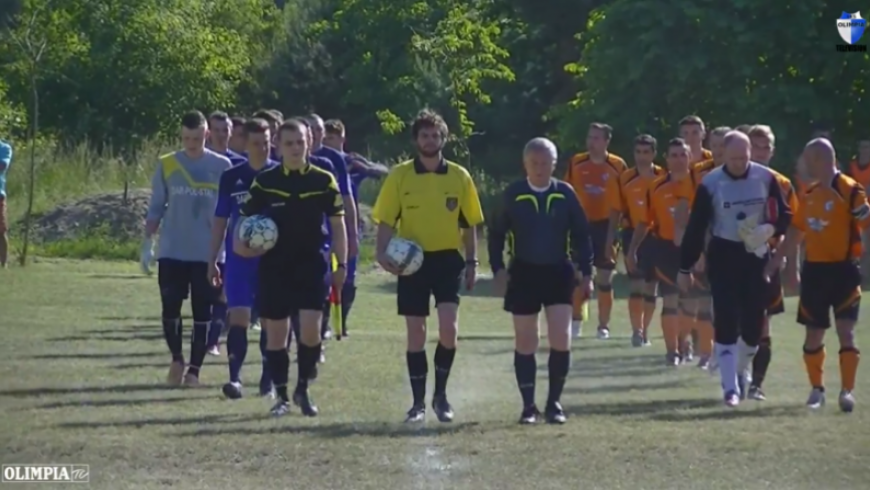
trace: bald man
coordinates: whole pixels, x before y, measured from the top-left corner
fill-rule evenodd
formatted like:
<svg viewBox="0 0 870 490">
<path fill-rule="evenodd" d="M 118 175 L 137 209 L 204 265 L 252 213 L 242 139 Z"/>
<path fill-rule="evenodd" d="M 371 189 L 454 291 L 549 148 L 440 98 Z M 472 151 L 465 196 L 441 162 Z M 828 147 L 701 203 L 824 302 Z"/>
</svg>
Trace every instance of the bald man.
<svg viewBox="0 0 870 490">
<path fill-rule="evenodd" d="M 801 269 L 803 278 L 797 322 L 805 326 L 804 359 L 811 389 L 807 404 L 810 409 L 820 409 L 825 403 L 824 368 L 826 356 L 824 341 L 826 330 L 831 327 L 830 318 L 832 312 L 840 346 L 839 359 L 841 386 L 839 404 L 841 411 L 850 412 L 854 409 L 855 401 L 853 394 L 860 354 L 855 344 L 854 327 L 858 320 L 861 296 L 861 275 L 859 261 L 863 252 L 861 243 L 853 238 L 870 226 L 870 209 L 864 188 L 857 182 L 838 170 L 836 154 L 831 142 L 824 138 L 815 138 L 805 148 L 802 157 L 807 172 L 814 182 L 808 188 L 782 246 L 768 266 L 767 275 L 776 274 L 786 255 L 803 240 L 805 245 L 806 256 Z"/>
<path fill-rule="evenodd" d="M 714 320 L 715 342 L 714 351 L 718 360 L 725 405 L 734 408 L 747 390 L 749 368 L 757 351 L 766 314 L 765 292 L 768 284 L 764 274 L 770 254 L 768 242 L 771 238 L 783 235 L 791 222 L 792 213 L 783 196 L 774 174 L 767 167 L 750 161 L 751 144 L 747 135 L 733 130 L 725 135 L 724 165 L 706 174 L 696 192 L 690 217 L 682 243 L 678 285 L 687 293 L 693 284 L 692 269 L 704 251 L 707 232 L 711 235 L 706 251 L 708 280 L 715 310 Z"/>
</svg>

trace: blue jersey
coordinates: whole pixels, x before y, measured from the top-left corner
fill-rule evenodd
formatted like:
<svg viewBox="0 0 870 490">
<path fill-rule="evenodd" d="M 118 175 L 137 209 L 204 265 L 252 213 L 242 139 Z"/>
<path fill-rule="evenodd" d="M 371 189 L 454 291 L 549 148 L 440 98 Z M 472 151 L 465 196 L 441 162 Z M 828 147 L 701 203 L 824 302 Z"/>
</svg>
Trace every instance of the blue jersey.
<svg viewBox="0 0 870 490">
<path fill-rule="evenodd" d="M 224 154 L 230 161 L 234 166 L 247 163 L 247 156 L 243 154 L 238 153 L 228 149 Z"/>
<path fill-rule="evenodd" d="M 215 210 L 215 217 L 228 219 L 228 230 L 225 242 L 227 253 L 232 250 L 233 235 L 242 204 L 248 200 L 249 191 L 254 179 L 262 170 L 255 170 L 246 161 L 225 171 L 221 176 L 219 184 L 217 204 Z M 274 167 L 278 163 L 271 161 L 267 161 L 263 169 Z"/>
<path fill-rule="evenodd" d="M 326 146 L 322 146 L 311 154 L 314 156 L 325 158 L 329 160 L 334 168 L 334 174 L 342 195 L 347 196 L 351 195 L 351 186 L 346 158 L 344 154 Z"/>
</svg>

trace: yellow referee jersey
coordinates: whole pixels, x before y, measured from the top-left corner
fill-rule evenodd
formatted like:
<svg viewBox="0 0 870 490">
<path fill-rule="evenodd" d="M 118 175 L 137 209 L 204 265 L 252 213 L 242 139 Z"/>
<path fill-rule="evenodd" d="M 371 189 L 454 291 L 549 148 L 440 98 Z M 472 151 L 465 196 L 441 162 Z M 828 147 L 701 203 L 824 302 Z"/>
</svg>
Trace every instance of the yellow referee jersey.
<svg viewBox="0 0 870 490">
<path fill-rule="evenodd" d="M 427 252 L 460 249 L 462 245 L 462 229 L 476 226 L 484 222 L 480 200 L 472 178 L 466 169 L 455 163 L 444 160 L 434 172 L 428 171 L 418 159 L 395 165 L 385 180 L 373 210 L 373 220 L 378 223 L 384 223 L 397 229 L 397 236 L 416 242 Z"/>
</svg>

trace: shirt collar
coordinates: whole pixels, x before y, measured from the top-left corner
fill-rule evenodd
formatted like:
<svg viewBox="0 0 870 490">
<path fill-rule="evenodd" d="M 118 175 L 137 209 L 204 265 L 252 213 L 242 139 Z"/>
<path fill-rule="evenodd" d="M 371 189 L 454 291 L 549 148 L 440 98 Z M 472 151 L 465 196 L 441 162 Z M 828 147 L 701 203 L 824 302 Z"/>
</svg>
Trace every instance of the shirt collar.
<svg viewBox="0 0 870 490">
<path fill-rule="evenodd" d="M 419 158 L 420 157 L 416 157 L 413 162 L 415 172 L 418 174 L 432 173 L 439 174 L 446 174 L 448 170 L 448 167 L 445 160 L 442 157 L 437 168 L 432 172 L 425 168 Z"/>
<path fill-rule="evenodd" d="M 306 174 L 310 171 L 311 167 L 311 163 L 307 162 L 305 165 L 297 170 L 291 170 L 282 164 L 281 167 L 282 171 L 285 176 L 295 174 L 302 174 L 302 175 Z"/>
</svg>

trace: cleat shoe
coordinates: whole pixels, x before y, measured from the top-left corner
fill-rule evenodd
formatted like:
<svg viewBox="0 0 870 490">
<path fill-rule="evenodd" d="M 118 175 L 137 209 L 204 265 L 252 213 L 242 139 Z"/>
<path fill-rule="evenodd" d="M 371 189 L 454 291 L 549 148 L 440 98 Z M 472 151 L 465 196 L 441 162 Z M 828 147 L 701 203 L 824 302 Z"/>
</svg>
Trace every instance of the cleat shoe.
<svg viewBox="0 0 870 490">
<path fill-rule="evenodd" d="M 845 413 L 850 413 L 853 411 L 855 404 L 855 400 L 854 396 L 851 391 L 845 390 L 841 390 L 839 397 L 839 406 L 841 411 Z"/>
<path fill-rule="evenodd" d="M 553 402 L 548 404 L 545 410 L 545 416 L 547 423 L 560 425 L 563 424 L 567 421 L 567 417 L 560 403 L 558 402 Z"/>
<path fill-rule="evenodd" d="M 744 375 L 738 375 L 737 380 L 738 394 L 741 400 L 747 399 L 748 391 L 748 387 L 750 386 L 751 382 L 747 375 L 743 374 Z"/>
<path fill-rule="evenodd" d="M 405 423 L 419 423 L 425 421 L 426 410 L 425 405 L 421 404 L 416 404 L 408 411 L 406 416 Z"/>
<path fill-rule="evenodd" d="M 181 386 L 184 375 L 185 366 L 183 361 L 173 361 L 170 366 L 169 371 L 167 377 L 167 384 L 171 386 Z"/>
<path fill-rule="evenodd" d="M 270 410 L 270 414 L 274 417 L 280 417 L 289 414 L 291 411 L 291 406 L 289 402 L 284 400 L 279 400 Z"/>
<path fill-rule="evenodd" d="M 710 361 L 710 357 L 708 356 L 700 356 L 699 361 L 697 365 L 698 368 L 702 370 L 707 370 L 709 369 Z"/>
<path fill-rule="evenodd" d="M 343 328 L 342 331 L 342 338 L 347 338 L 349 335 L 348 330 L 345 328 Z"/>
<path fill-rule="evenodd" d="M 183 382 L 183 386 L 188 387 L 195 388 L 200 386 L 200 382 L 198 376 L 189 372 L 184 376 Z"/>
<path fill-rule="evenodd" d="M 209 346 L 207 350 L 207 354 L 213 356 L 219 356 L 221 355 L 220 348 L 220 344 L 214 344 L 216 345 Z"/>
<path fill-rule="evenodd" d="M 448 401 L 445 395 L 438 395 L 433 398 L 432 407 L 439 421 L 443 423 L 448 423 L 453 421 L 454 416 L 454 412 L 452 407 Z"/>
<path fill-rule="evenodd" d="M 541 413 L 535 405 L 531 405 L 523 409 L 519 422 L 522 425 L 528 425 L 535 424 L 539 419 L 541 417 Z"/>
<path fill-rule="evenodd" d="M 733 408 L 738 406 L 740 402 L 740 399 L 736 391 L 727 391 L 724 396 L 724 402 L 726 407 Z"/>
<path fill-rule="evenodd" d="M 632 347 L 642 347 L 644 344 L 645 339 L 643 337 L 642 333 L 639 331 L 634 331 L 631 338 L 631 343 Z"/>
<path fill-rule="evenodd" d="M 322 340 L 331 340 L 334 336 L 333 330 L 331 328 L 324 331 L 324 332 L 322 336 Z"/>
<path fill-rule="evenodd" d="M 250 324 L 250 329 L 254 331 L 261 331 L 261 326 L 260 322 L 254 322 Z"/>
<path fill-rule="evenodd" d="M 669 366 L 679 366 L 681 361 L 679 354 L 675 353 L 668 353 L 666 356 L 666 365 Z"/>
<path fill-rule="evenodd" d="M 601 340 L 605 340 L 610 338 L 610 334 L 609 327 L 605 326 L 599 326 L 597 330 L 597 338 Z"/>
<path fill-rule="evenodd" d="M 643 345 L 644 347 L 648 347 L 652 345 L 652 344 L 648 337 L 644 333 L 643 340 Z"/>
<path fill-rule="evenodd" d="M 572 331 L 571 333 L 573 338 L 581 338 L 582 336 L 582 321 L 577 320 L 573 320 L 572 323 Z"/>
<path fill-rule="evenodd" d="M 233 400 L 241 399 L 243 396 L 242 390 L 242 386 L 240 382 L 229 382 L 223 385 L 222 390 L 223 395 L 228 399 Z"/>
<path fill-rule="evenodd" d="M 307 417 L 316 417 L 319 412 L 318 407 L 314 405 L 307 391 L 297 391 L 293 396 L 293 403 L 300 408 L 303 415 Z"/>
<path fill-rule="evenodd" d="M 760 387 L 752 385 L 749 389 L 748 398 L 753 400 L 760 401 L 766 401 L 766 396 Z"/>
<path fill-rule="evenodd" d="M 814 410 L 818 409 L 824 406 L 826 401 L 825 396 L 824 388 L 813 388 L 807 400 L 806 405 L 809 409 Z"/>
</svg>

